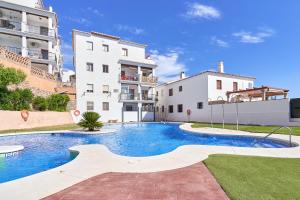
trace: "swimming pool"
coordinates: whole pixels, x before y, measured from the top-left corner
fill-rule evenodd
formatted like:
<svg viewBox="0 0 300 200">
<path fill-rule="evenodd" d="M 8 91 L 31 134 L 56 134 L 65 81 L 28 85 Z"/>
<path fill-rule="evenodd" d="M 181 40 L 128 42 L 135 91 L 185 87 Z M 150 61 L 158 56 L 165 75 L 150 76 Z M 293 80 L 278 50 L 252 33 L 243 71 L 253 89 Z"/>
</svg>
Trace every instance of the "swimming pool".
<svg viewBox="0 0 300 200">
<path fill-rule="evenodd" d="M 113 153 L 125 156 L 136 156 L 136 157 L 157 155 L 166 153 L 171 151 L 182 145 L 190 145 L 194 144 L 205 145 L 225 146 L 248 147 L 279 148 L 289 147 L 287 143 L 281 141 L 266 139 L 268 140 L 259 140 L 256 144 L 256 138 L 252 137 L 238 136 L 231 136 L 204 134 L 195 134 L 181 130 L 178 124 L 141 123 L 143 124 L 113 125 L 104 127 L 107 129 L 113 129 L 117 131 L 109 134 L 94 135 L 71 133 L 37 134 L 0 137 L 0 145 L 22 145 L 26 148 L 17 155 L 9 157 L 0 156 L 0 183 L 13 180 L 47 170 L 64 164 L 72 160 L 76 156 L 67 149 L 70 147 L 85 144 L 102 144 L 107 146 Z"/>
</svg>

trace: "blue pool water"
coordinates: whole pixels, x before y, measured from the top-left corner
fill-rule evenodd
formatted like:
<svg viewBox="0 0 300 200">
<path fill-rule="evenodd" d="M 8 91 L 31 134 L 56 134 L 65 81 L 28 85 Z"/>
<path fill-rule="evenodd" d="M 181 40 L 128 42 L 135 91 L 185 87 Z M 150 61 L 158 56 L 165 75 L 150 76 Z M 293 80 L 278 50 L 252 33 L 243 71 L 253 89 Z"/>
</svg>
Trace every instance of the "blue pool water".
<svg viewBox="0 0 300 200">
<path fill-rule="evenodd" d="M 21 135 L 0 137 L 0 145 L 23 145 L 25 149 L 17 155 L 8 157 L 0 157 L 0 183 L 16 179 L 30 175 L 56 167 L 66 163 L 73 159 L 76 155 L 69 152 L 68 148 L 76 145 L 89 144 L 101 144 L 105 145 L 114 153 L 126 156 L 149 156 L 163 154 L 171 151 L 182 145 L 189 145 L 193 144 L 206 145 L 226 146 L 249 147 L 280 148 L 287 147 L 288 144 L 280 141 L 270 140 L 260 140 L 260 142 L 255 144 L 256 138 L 252 137 L 211 135 L 207 134 L 195 134 L 180 130 L 178 124 L 150 124 L 138 124 L 114 125 L 105 127 L 105 129 L 115 129 L 115 133 L 99 135 L 90 135 L 74 133 L 44 134 Z"/>
</svg>

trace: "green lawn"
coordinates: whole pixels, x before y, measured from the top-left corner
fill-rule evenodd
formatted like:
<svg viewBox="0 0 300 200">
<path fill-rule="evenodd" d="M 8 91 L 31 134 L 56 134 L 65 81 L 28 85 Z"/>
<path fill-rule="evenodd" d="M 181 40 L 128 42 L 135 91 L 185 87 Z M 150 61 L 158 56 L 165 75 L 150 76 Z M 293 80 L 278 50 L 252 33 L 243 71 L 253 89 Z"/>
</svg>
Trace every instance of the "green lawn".
<svg viewBox="0 0 300 200">
<path fill-rule="evenodd" d="M 289 159 L 275 158 L 255 157 L 237 156 L 223 155 L 214 155 L 205 160 L 204 162 L 227 194 L 232 200 L 300 200 L 300 159 Z"/>
<path fill-rule="evenodd" d="M 246 125 L 239 125 L 239 130 L 244 131 L 262 133 L 268 133 L 272 131 L 274 129 L 279 127 L 277 126 L 264 126 Z M 192 128 L 196 128 L 211 127 L 211 124 L 209 123 L 193 123 L 192 126 Z M 297 135 L 300 136 L 300 127 L 292 127 L 293 133 L 293 135 Z M 236 125 L 230 124 L 225 124 L 225 129 L 229 129 L 236 130 Z M 286 129 L 282 129 L 278 132 L 275 133 L 282 134 L 288 134 L 288 130 Z M 213 127 L 216 128 L 221 128 L 224 126 L 221 124 L 213 124 Z"/>
<path fill-rule="evenodd" d="M 0 134 L 7 133 L 13 133 L 24 132 L 41 131 L 53 131 L 66 130 L 70 130 L 79 128 L 80 127 L 76 124 L 67 124 L 63 125 L 51 126 L 35 128 L 27 129 L 22 129 L 8 130 L 0 131 Z"/>
</svg>

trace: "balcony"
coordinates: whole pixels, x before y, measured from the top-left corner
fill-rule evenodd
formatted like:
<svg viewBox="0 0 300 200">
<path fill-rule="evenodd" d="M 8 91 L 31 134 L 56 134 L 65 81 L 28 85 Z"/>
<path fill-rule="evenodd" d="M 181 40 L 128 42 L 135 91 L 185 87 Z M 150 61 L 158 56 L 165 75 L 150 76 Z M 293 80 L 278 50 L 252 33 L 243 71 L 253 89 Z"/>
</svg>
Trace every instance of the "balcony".
<svg viewBox="0 0 300 200">
<path fill-rule="evenodd" d="M 0 19 L 0 28 L 3 28 L 12 30 L 21 31 L 21 22 L 13 21 L 12 21 L 8 19 Z"/>
<path fill-rule="evenodd" d="M 141 79 L 140 79 L 142 83 L 152 84 L 156 84 L 158 79 L 156 78 L 158 77 L 150 76 L 141 76 Z"/>
<path fill-rule="evenodd" d="M 55 36 L 55 32 L 54 29 L 50 29 L 47 27 L 32 25 L 26 25 L 26 30 L 25 30 L 26 32 L 35 34 L 44 36 L 48 36 L 53 37 Z"/>
<path fill-rule="evenodd" d="M 12 52 L 19 55 L 22 55 L 22 48 L 20 47 L 4 46 L 1 46 L 0 44 L 0 48 L 1 47 L 5 49 L 10 52 Z"/>
<path fill-rule="evenodd" d="M 136 75 L 128 75 L 120 74 L 120 81 L 127 82 L 138 82 L 139 81 L 139 77 L 136 73 Z"/>
<path fill-rule="evenodd" d="M 142 94 L 142 101 L 155 101 L 155 95 L 153 94 Z"/>
<path fill-rule="evenodd" d="M 120 101 L 139 101 L 140 99 L 140 94 L 136 93 L 136 94 L 125 93 L 121 93 L 120 96 Z"/>
<path fill-rule="evenodd" d="M 53 53 L 48 52 L 47 50 L 39 49 L 40 50 L 36 49 L 27 49 L 28 54 L 28 58 L 29 57 L 32 59 L 44 60 L 49 61 L 55 61 L 55 54 Z"/>
</svg>

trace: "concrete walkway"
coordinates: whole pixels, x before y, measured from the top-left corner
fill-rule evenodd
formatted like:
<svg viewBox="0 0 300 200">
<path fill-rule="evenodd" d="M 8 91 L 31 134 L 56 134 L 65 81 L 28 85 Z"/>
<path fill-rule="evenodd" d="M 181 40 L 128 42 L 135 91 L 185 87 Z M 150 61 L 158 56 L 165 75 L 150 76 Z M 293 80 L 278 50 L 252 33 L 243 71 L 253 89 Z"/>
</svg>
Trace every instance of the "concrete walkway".
<svg viewBox="0 0 300 200">
<path fill-rule="evenodd" d="M 145 173 L 158 172 L 186 167 L 200 162 L 206 159 L 209 155 L 216 154 L 226 154 L 245 155 L 273 157 L 292 158 L 300 158 L 300 146 L 289 148 L 254 148 L 240 147 L 220 146 L 198 145 L 191 145 L 181 146 L 171 152 L 157 156 L 143 157 L 127 157 L 113 154 L 105 145 L 85 145 L 73 147 L 69 150 L 79 152 L 79 155 L 72 161 L 66 164 L 56 168 L 26 177 L 5 183 L 0 184 L 0 190 L 1 198 L 8 200 L 20 199 L 24 200 L 41 199 L 95 176 L 111 172 L 130 173 Z M 228 130 L 216 129 L 209 129 L 209 128 L 193 130 L 189 124 L 185 124 L 180 127 L 185 130 L 197 133 L 232 134 L 264 136 L 266 134 L 256 134 L 244 132 L 233 132 Z M 272 138 L 284 140 L 288 139 L 288 135 L 273 135 Z M 300 144 L 300 136 L 293 136 L 293 142 Z"/>
<path fill-rule="evenodd" d="M 85 200 L 135 200 L 182 200 L 186 199 L 191 200 L 229 200 L 225 193 L 208 170 L 204 164 L 201 162 L 191 166 L 179 169 L 161 172 L 151 173 L 108 173 L 94 177 L 75 185 L 60 192 L 43 199 L 44 200 L 58 200 L 56 199 L 64 200 L 68 199 Z"/>
</svg>

